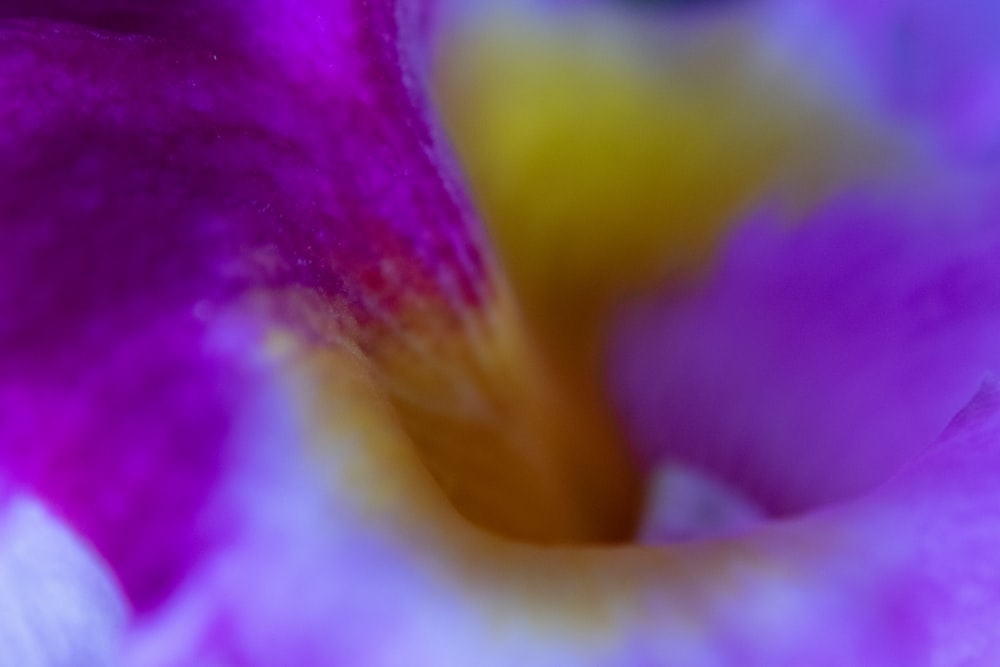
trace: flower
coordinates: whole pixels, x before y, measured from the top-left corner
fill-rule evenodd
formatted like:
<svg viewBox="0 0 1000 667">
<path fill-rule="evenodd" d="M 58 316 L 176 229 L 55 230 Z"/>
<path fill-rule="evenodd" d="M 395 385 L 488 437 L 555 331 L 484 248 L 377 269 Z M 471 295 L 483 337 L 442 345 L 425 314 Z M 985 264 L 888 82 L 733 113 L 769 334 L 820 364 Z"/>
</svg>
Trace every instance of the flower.
<svg viewBox="0 0 1000 667">
<path fill-rule="evenodd" d="M 991 664 L 1000 577 L 990 558 L 997 539 L 1000 390 L 991 378 L 995 333 L 991 192 L 979 166 L 940 166 L 866 106 L 832 99 L 759 41 L 776 25 L 757 13 L 675 29 L 700 58 L 676 62 L 690 95 L 651 94 L 677 116 L 644 116 L 645 80 L 626 80 L 609 113 L 635 113 L 645 136 L 670 147 L 678 117 L 695 135 L 690 154 L 734 123 L 695 173 L 732 159 L 731 145 L 785 105 L 822 115 L 811 142 L 774 147 L 751 141 L 748 155 L 773 157 L 764 174 L 735 167 L 704 210 L 687 200 L 694 223 L 681 234 L 643 220 L 603 247 L 598 214 L 573 237 L 557 224 L 546 240 L 581 252 L 557 267 L 583 289 L 546 282 L 552 256 L 511 261 L 525 230 L 509 232 L 504 206 L 564 205 L 556 197 L 500 195 L 474 160 L 487 131 L 465 133 L 445 70 L 439 94 L 475 194 L 512 276 L 508 286 L 430 111 L 424 78 L 448 62 L 448 29 L 424 4 L 358 0 L 98 2 L 82 8 L 55 0 L 0 9 L 3 96 L 0 297 L 0 466 L 7 489 L 0 543 L 2 633 L 19 664 L 234 665 Z M 691 459 L 721 480 L 720 488 L 690 475 L 680 491 L 740 510 L 739 490 L 760 507 L 722 536 L 658 546 L 626 546 L 641 507 L 640 476 Z M 609 320 L 614 397 L 644 458 L 637 463 L 619 445 L 597 366 Z M 687 70 L 731 50 L 761 57 L 705 94 Z M 554 16 L 607 30 L 612 54 L 636 28 L 587 9 L 553 5 Z M 756 114 L 699 115 L 725 101 L 756 99 L 745 75 L 775 91 Z M 595 103 L 594 121 L 621 157 L 634 158 Z M 593 179 L 596 197 L 613 197 L 627 179 Z M 763 205 L 753 221 L 727 236 L 727 220 Z M 646 537 L 676 539 L 669 513 Z M 667 476 L 663 502 L 681 507 L 676 477 Z M 699 261 L 659 253 L 690 241 Z M 685 209 L 655 197 L 652 219 Z M 614 59 L 596 83 L 622 84 Z M 760 203 L 775 183 L 798 194 Z M 791 229 L 771 222 L 803 211 L 806 221 Z M 855 346 L 833 357 L 839 328 Z M 624 299 L 636 300 L 624 319 L 608 319 Z M 444 61 L 427 57 L 429 39 L 440 40 Z M 802 440 L 815 444 L 807 457 L 793 456 Z M 510 164 L 538 156 L 530 144 Z M 931 167 L 901 169 L 915 155 Z M 673 291 L 649 295 L 668 278 Z M 853 435 L 854 448 L 830 450 Z"/>
</svg>

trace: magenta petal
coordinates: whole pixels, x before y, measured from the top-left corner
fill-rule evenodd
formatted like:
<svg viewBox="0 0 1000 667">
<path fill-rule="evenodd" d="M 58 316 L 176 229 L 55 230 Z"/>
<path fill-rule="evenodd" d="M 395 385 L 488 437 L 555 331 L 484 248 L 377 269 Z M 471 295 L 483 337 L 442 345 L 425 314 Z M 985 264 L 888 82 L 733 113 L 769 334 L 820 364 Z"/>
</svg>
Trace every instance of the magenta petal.
<svg viewBox="0 0 1000 667">
<path fill-rule="evenodd" d="M 46 363 L 22 353 L 15 368 L 6 367 L 0 390 L 0 420 L 3 436 L 0 452 L 7 474 L 43 497 L 93 543 L 113 567 L 134 604 L 140 609 L 159 600 L 210 537 L 194 520 L 224 466 L 225 454 L 220 445 L 228 437 L 231 408 L 238 396 L 238 376 L 210 353 L 201 351 L 201 330 L 179 315 L 138 329 L 120 331 L 103 342 L 77 348 L 88 364 L 55 361 Z"/>
<path fill-rule="evenodd" d="M 0 183 L 0 466 L 19 484 L 32 488 L 98 547 L 139 611 L 153 607 L 171 591 L 201 551 L 231 530 L 225 523 L 206 524 L 204 509 L 244 444 L 233 440 L 232 427 L 250 389 L 243 363 L 270 325 L 285 326 L 321 343 L 350 332 L 362 348 L 406 309 L 432 308 L 455 317 L 490 291 L 468 212 L 444 171 L 417 92 L 408 87 L 393 3 L 345 2 L 4 3 L 0 13 Z M 242 342 L 221 349 L 213 343 L 224 315 L 242 323 L 228 326 Z"/>
<path fill-rule="evenodd" d="M 949 200 L 945 205 L 848 202 L 829 206 L 796 228 L 761 219 L 737 231 L 704 283 L 663 297 L 634 310 L 617 346 L 615 368 L 618 395 L 639 452 L 648 464 L 676 459 L 707 471 L 777 514 L 794 513 L 855 495 L 877 484 L 934 439 L 975 390 L 985 373 L 1000 367 L 1000 228 L 972 210 L 970 201 Z"/>
</svg>

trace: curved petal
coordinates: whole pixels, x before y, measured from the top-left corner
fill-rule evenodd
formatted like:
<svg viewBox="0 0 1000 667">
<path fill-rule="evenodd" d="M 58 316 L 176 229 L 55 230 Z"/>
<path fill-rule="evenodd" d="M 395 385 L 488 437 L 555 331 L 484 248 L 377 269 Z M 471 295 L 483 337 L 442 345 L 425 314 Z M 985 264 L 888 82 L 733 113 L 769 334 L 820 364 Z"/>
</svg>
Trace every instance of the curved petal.
<svg viewBox="0 0 1000 667">
<path fill-rule="evenodd" d="M 854 197 L 831 203 L 793 229 L 765 214 L 743 226 L 729 242 L 714 271 L 700 283 L 657 297 L 634 309 L 616 345 L 614 365 L 619 402 L 634 436 L 633 442 L 648 464 L 677 459 L 710 471 L 775 514 L 794 513 L 849 497 L 873 486 L 937 437 L 955 411 L 972 395 L 985 372 L 1000 369 L 1000 277 L 997 273 L 1000 234 L 990 209 L 993 198 L 967 190 L 941 198 L 922 196 L 913 188 L 899 197 Z"/>
<path fill-rule="evenodd" d="M 302 520 L 312 505 L 300 482 L 282 489 L 283 510 L 275 511 L 267 493 L 260 498 L 258 532 L 210 563 L 164 614 L 132 637 L 132 664 L 154 666 L 197 664 L 268 665 L 294 659 L 303 666 L 348 663 L 378 665 L 432 664 L 627 665 L 767 666 L 777 664 L 990 664 L 1000 653 L 990 628 L 1000 605 L 1000 575 L 990 558 L 997 541 L 996 455 L 1000 441 L 1000 394 L 995 383 L 988 383 L 936 446 L 928 448 L 888 484 L 854 502 L 795 521 L 769 524 L 741 537 L 657 548 L 569 549 L 512 545 L 446 522 L 431 530 L 419 520 L 407 530 L 381 531 L 377 522 L 351 522 L 339 513 L 333 531 L 314 532 L 316 523 L 289 521 L 284 509 Z"/>
</svg>

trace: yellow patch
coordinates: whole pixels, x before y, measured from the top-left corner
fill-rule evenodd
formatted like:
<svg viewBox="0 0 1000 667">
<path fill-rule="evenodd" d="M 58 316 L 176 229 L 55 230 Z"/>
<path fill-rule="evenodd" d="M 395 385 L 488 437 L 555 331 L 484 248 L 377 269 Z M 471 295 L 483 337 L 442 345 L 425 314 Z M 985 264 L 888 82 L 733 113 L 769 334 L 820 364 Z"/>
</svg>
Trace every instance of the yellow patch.
<svg viewBox="0 0 1000 667">
<path fill-rule="evenodd" d="M 682 279 L 706 264 L 728 226 L 767 196 L 772 204 L 801 208 L 844 182 L 869 179 L 900 157 L 899 143 L 869 126 L 843 103 L 822 94 L 807 75 L 815 73 L 815 62 L 802 67 L 774 55 L 767 36 L 756 30 L 751 15 L 733 12 L 731 18 L 667 23 L 660 17 L 653 22 L 609 7 L 563 11 L 521 18 L 514 9 L 481 12 L 446 33 L 436 60 L 435 81 L 437 101 L 480 210 L 492 234 L 530 327 L 554 366 L 586 409 L 606 410 L 599 369 L 604 332 L 614 306 L 670 279 Z"/>
</svg>

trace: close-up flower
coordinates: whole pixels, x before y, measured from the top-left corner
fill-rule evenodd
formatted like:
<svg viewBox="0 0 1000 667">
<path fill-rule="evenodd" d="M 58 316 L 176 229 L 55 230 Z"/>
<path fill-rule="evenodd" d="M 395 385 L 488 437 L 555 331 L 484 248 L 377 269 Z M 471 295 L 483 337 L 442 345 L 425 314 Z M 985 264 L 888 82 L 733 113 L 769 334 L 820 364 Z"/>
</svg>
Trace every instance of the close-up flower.
<svg viewBox="0 0 1000 667">
<path fill-rule="evenodd" d="M 1000 13 L 984 0 L 645 2 L 621 0 L 91 0 L 0 1 L 0 667 L 540 666 L 702 667 L 803 665 L 986 666 L 1000 663 L 1000 382 L 1000 199 L 992 162 L 1000 132 Z"/>
</svg>

